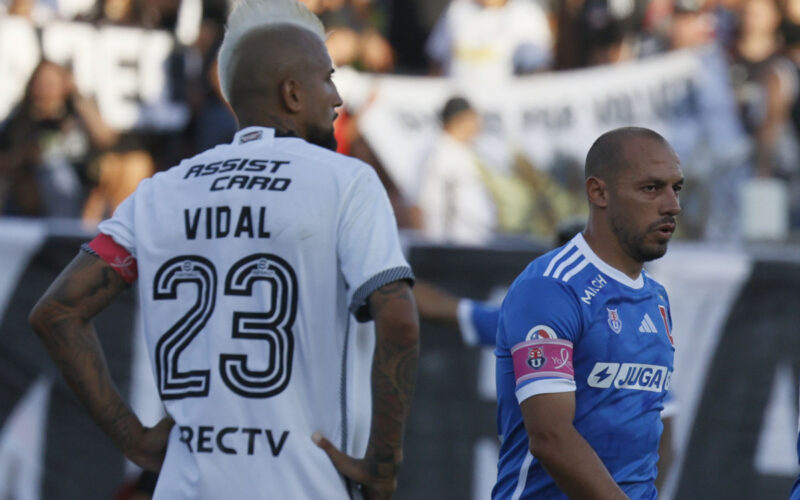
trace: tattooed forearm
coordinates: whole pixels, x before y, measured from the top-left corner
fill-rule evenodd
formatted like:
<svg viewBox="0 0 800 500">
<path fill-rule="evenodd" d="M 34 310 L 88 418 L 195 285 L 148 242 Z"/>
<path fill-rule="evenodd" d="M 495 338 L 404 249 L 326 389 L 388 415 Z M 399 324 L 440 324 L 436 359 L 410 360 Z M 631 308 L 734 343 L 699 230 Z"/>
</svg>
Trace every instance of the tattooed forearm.
<svg viewBox="0 0 800 500">
<path fill-rule="evenodd" d="M 123 280 L 98 258 L 82 253 L 67 267 L 34 308 L 30 318 L 33 327 L 74 393 L 84 405 L 101 428 L 123 449 L 130 445 L 134 431 L 141 427 L 138 419 L 121 398 L 110 377 L 102 349 L 90 319 L 109 304 L 126 286 Z"/>
<path fill-rule="evenodd" d="M 383 476 L 394 476 L 401 459 L 403 431 L 415 385 L 419 347 L 419 328 L 413 297 L 407 283 L 395 282 L 379 289 L 370 296 L 371 309 L 375 318 L 377 339 L 372 372 L 372 383 L 373 405 L 371 434 L 365 459 L 370 461 L 376 475 Z"/>
</svg>

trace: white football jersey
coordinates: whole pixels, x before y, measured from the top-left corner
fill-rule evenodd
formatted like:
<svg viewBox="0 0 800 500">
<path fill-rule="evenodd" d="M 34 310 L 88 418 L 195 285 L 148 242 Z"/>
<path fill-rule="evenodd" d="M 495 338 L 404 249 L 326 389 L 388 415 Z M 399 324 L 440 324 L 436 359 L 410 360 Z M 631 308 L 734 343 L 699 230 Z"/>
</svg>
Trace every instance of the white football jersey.
<svg viewBox="0 0 800 500">
<path fill-rule="evenodd" d="M 349 499 L 348 486 L 327 457 L 311 440 L 312 432 L 319 431 L 348 454 L 363 454 L 368 434 L 368 389 L 374 330 L 356 323 L 370 320 L 366 300 L 377 287 L 413 276 L 400 248 L 396 223 L 387 195 L 373 169 L 362 162 L 323 149 L 298 138 L 276 138 L 271 128 L 251 127 L 237 133 L 233 142 L 207 151 L 145 181 L 99 229 L 136 258 L 143 325 L 158 389 L 167 411 L 176 420 L 154 498 L 158 500 L 205 499 Z"/>
</svg>

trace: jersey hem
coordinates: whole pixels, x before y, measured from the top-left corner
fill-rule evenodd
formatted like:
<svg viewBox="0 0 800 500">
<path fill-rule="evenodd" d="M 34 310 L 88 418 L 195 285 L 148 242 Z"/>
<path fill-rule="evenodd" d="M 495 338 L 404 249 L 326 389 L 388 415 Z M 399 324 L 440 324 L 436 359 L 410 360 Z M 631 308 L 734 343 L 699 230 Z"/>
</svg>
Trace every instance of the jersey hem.
<svg viewBox="0 0 800 500">
<path fill-rule="evenodd" d="M 92 256 L 100 258 L 99 254 L 93 249 L 90 247 L 88 243 L 83 243 L 80 248 L 80 250 Z"/>
</svg>

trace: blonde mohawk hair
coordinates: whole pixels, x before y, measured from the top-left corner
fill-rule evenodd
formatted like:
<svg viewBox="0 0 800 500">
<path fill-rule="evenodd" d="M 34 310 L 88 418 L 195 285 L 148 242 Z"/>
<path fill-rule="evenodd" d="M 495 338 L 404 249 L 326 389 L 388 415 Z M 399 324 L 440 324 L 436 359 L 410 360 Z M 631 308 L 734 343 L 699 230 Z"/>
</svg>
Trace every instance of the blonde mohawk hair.
<svg viewBox="0 0 800 500">
<path fill-rule="evenodd" d="M 228 18 L 224 39 L 219 51 L 218 62 L 218 73 L 222 93 L 225 99 L 230 102 L 229 94 L 233 69 L 233 61 L 238 45 L 249 34 L 256 30 L 275 25 L 291 24 L 307 30 L 318 36 L 321 40 L 325 40 L 324 27 L 316 15 L 309 11 L 307 7 L 297 0 L 237 0 Z"/>
</svg>

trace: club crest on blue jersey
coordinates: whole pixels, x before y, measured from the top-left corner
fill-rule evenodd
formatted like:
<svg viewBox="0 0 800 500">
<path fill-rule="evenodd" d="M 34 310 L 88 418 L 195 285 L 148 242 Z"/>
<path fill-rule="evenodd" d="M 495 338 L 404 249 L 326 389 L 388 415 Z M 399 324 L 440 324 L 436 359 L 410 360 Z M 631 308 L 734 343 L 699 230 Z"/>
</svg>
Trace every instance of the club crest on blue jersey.
<svg viewBox="0 0 800 500">
<path fill-rule="evenodd" d="M 554 339 L 558 338 L 553 328 L 546 325 L 537 325 L 530 329 L 526 336 L 526 340 L 547 339 Z"/>
<path fill-rule="evenodd" d="M 620 334 L 622 327 L 622 323 L 618 313 L 618 310 L 616 309 L 607 308 L 608 316 L 608 323 L 610 327 L 615 333 Z"/>
<path fill-rule="evenodd" d="M 544 355 L 544 350 L 540 347 L 532 347 L 529 351 L 528 355 L 527 364 L 532 368 L 537 370 L 544 366 L 546 359 Z"/>
</svg>

